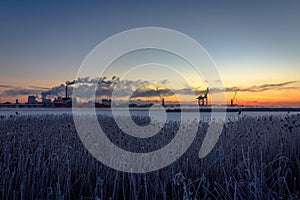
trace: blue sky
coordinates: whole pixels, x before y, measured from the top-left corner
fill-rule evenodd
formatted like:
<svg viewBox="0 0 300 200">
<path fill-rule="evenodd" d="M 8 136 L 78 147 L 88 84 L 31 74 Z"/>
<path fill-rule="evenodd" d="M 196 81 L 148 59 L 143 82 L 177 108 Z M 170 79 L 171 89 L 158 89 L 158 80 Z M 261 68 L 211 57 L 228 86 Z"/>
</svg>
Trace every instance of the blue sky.
<svg viewBox="0 0 300 200">
<path fill-rule="evenodd" d="M 78 68 L 85 57 L 98 43 L 109 37 L 122 31 L 138 27 L 155 26 L 173 29 L 184 33 L 198 41 L 209 53 L 217 65 L 225 82 L 229 86 L 247 86 L 255 84 L 274 83 L 299 80 L 300 70 L 300 1 L 286 1 L 166 1 L 67 1 L 0 1 L 0 84 L 12 85 L 17 87 L 35 85 L 49 87 L 54 84 L 68 80 L 74 79 Z"/>
</svg>

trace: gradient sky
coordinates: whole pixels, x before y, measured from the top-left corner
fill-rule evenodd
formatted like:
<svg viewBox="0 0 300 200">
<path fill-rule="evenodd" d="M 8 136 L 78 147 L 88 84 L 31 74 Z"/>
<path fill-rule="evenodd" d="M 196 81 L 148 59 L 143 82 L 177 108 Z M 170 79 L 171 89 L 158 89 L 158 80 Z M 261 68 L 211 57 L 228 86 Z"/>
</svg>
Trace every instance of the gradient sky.
<svg viewBox="0 0 300 200">
<path fill-rule="evenodd" d="M 181 32 L 193 38 L 206 49 L 218 67 L 226 87 L 229 88 L 238 87 L 238 103 L 242 104 L 265 105 L 279 105 L 300 106 L 300 38 L 300 1 L 289 1 L 154 1 L 52 1 L 0 1 L 0 102 L 15 99 L 16 97 L 3 94 L 4 90 L 45 89 L 63 83 L 67 80 L 73 80 L 81 63 L 87 55 L 98 43 L 115 34 L 133 28 L 150 26 L 170 28 Z M 266 84 L 279 84 L 291 82 L 280 87 L 270 87 L 266 90 L 260 91 L 240 90 L 245 88 L 262 87 Z M 228 100 L 232 97 L 234 92 L 228 92 Z M 20 100 L 25 100 L 25 96 L 19 95 Z"/>
</svg>

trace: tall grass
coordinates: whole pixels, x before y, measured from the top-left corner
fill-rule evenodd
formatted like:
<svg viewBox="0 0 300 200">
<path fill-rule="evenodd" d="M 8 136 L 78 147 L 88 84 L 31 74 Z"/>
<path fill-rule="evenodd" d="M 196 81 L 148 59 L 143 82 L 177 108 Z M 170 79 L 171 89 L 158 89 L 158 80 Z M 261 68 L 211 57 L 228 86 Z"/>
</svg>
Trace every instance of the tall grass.
<svg viewBox="0 0 300 200">
<path fill-rule="evenodd" d="M 105 166 L 91 156 L 83 146 L 77 134 L 71 115 L 35 115 L 31 116 L 0 116 L 0 199 L 8 199 L 108 199 L 185 199 L 299 199 L 300 177 L 300 119 L 299 115 L 255 117 L 243 117 L 236 121 L 228 121 L 224 126 L 223 132 L 215 148 L 204 160 L 197 157 L 203 139 L 208 126 L 207 122 L 200 122 L 197 136 L 189 149 L 180 159 L 164 169 L 146 174 L 135 174 L 119 172 Z M 139 152 L 156 149 L 166 144 L 176 133 L 180 122 L 168 122 L 159 134 L 150 141 L 132 140 L 121 131 L 110 117 L 99 116 L 99 121 L 110 139 L 125 149 Z M 142 117 L 133 119 L 139 124 L 150 119 Z M 185 124 L 188 131 L 189 125 Z"/>
</svg>

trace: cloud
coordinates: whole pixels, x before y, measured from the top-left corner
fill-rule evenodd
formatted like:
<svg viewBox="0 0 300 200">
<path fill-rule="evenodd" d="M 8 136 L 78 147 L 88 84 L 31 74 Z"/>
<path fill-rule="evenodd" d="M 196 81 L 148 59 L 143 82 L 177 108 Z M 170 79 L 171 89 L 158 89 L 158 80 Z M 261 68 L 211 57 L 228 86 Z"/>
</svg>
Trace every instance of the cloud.
<svg viewBox="0 0 300 200">
<path fill-rule="evenodd" d="M 114 92 L 114 96 L 117 97 L 130 97 L 130 96 L 135 98 L 140 97 L 150 97 L 159 96 L 159 94 L 163 94 L 166 95 L 167 91 L 164 91 L 164 89 L 159 89 L 155 88 L 159 85 L 164 85 L 168 81 L 164 80 L 160 81 L 161 82 L 154 83 L 150 81 L 136 80 L 137 81 L 127 80 L 121 80 L 115 85 Z"/>
<path fill-rule="evenodd" d="M 0 85 L 0 88 L 15 88 L 13 86 L 9 85 Z"/>
<path fill-rule="evenodd" d="M 221 83 L 223 81 L 221 80 L 215 80 L 207 81 L 209 80 L 204 80 L 205 83 L 211 82 L 212 83 Z"/>
<path fill-rule="evenodd" d="M 110 80 L 105 77 L 97 78 L 84 77 L 86 78 L 79 78 L 76 80 L 68 81 L 64 84 L 59 85 L 51 88 L 36 86 L 29 86 L 29 88 L 15 88 L 9 85 L 0 85 L 0 88 L 6 88 L 1 95 L 4 96 L 10 96 L 33 95 L 37 96 L 40 95 L 44 98 L 54 98 L 60 96 L 65 96 L 65 87 L 68 86 L 68 95 L 72 97 L 73 89 L 75 86 L 78 93 L 80 91 L 80 96 L 85 100 L 91 100 L 95 93 L 96 98 L 110 97 L 114 91 L 114 97 L 120 98 L 129 97 L 139 98 L 144 97 L 165 97 L 177 94 L 187 95 L 194 94 L 198 95 L 203 94 L 206 90 L 206 88 L 188 88 L 188 87 L 180 89 L 162 88 L 168 80 L 163 80 L 155 84 L 151 81 L 139 80 L 121 80 L 117 77 L 113 76 Z M 293 84 L 300 82 L 298 81 L 287 81 L 287 82 L 258 85 L 254 85 L 249 87 L 238 87 L 216 88 L 209 88 L 209 93 L 232 92 L 261 92 L 271 90 L 277 90 L 300 89 Z M 160 88 L 156 87 L 160 84 Z"/>
<path fill-rule="evenodd" d="M 0 85 L 0 88 L 8 88 L 2 92 L 0 96 L 16 97 L 17 96 L 30 95 L 37 96 L 44 90 L 50 88 L 35 86 L 30 86 L 27 88 L 18 88 L 8 85 Z"/>
<path fill-rule="evenodd" d="M 77 92 L 79 93 L 82 98 L 88 99 L 92 98 L 96 90 L 96 96 L 110 96 L 112 92 L 115 85 L 119 82 L 119 78 L 113 76 L 111 80 L 107 80 L 107 78 L 105 77 L 96 78 L 92 79 L 89 77 L 79 78 L 76 80 L 68 81 L 64 84 L 59 85 L 46 90 L 41 92 L 42 98 L 52 98 L 60 96 L 65 96 L 66 86 L 70 86 L 73 85 L 75 86 L 69 87 L 68 88 L 68 96 L 72 96 L 73 92 L 73 87 L 76 87 Z"/>
<path fill-rule="evenodd" d="M 175 94 L 171 91 L 173 90 L 167 89 L 157 89 L 159 90 L 148 88 L 140 88 L 133 92 L 133 93 L 131 97 L 135 98 L 140 97 L 160 97 L 171 96 Z"/>
<path fill-rule="evenodd" d="M 180 89 L 175 91 L 176 93 L 186 95 L 191 94 L 191 92 L 193 92 L 197 91 L 190 88 L 183 88 L 185 89 Z"/>
<path fill-rule="evenodd" d="M 227 93 L 228 92 L 261 92 L 271 90 L 278 90 L 291 89 L 291 88 L 295 89 L 297 87 L 285 87 L 296 83 L 299 81 L 289 81 L 287 82 L 278 83 L 272 84 L 265 84 L 257 86 L 256 85 L 246 88 L 240 88 L 238 87 L 226 88 Z"/>
<path fill-rule="evenodd" d="M 292 85 L 299 82 L 300 81 L 290 81 L 286 82 L 278 83 L 271 84 L 255 85 L 248 87 L 237 87 L 217 88 L 209 88 L 209 93 L 213 93 L 228 92 L 260 92 L 274 90 L 284 90 L 299 89 L 299 87 L 291 86 Z M 195 92 L 195 95 L 200 95 L 205 93 L 206 89 L 194 88 L 185 88 L 181 89 L 171 90 L 176 94 L 189 95 Z M 166 91 L 165 94 L 162 90 L 162 95 L 168 96 L 170 93 Z M 154 92 L 152 91 L 146 91 L 148 92 L 144 92 L 144 94 L 150 94 Z"/>
<path fill-rule="evenodd" d="M 96 98 L 107 97 L 111 97 L 113 93 L 113 96 L 119 98 L 130 97 L 150 97 L 159 96 L 156 90 L 152 88 L 156 86 L 152 82 L 143 80 L 121 80 L 117 77 L 113 76 L 110 80 L 105 77 L 91 79 L 88 77 L 66 82 L 67 85 L 75 85 L 77 94 L 80 94 L 80 97 L 86 99 L 92 99 L 95 93 Z M 57 88 L 53 88 L 50 90 L 41 94 L 44 96 L 57 96 L 63 94 L 65 85 L 60 86 L 62 87 Z M 164 95 L 172 95 L 168 90 L 161 90 L 160 92 Z M 157 83 L 158 85 L 162 85 L 166 84 L 167 80 L 163 80 Z M 72 87 L 68 87 L 70 88 L 69 94 L 72 95 Z"/>
<path fill-rule="evenodd" d="M 1 96 L 8 96 L 12 97 L 24 95 L 30 95 L 37 96 L 41 91 L 42 90 L 26 89 L 20 88 L 18 89 L 12 89 L 6 90 L 2 92 Z"/>
<path fill-rule="evenodd" d="M 290 85 L 300 82 L 298 81 L 289 81 L 287 82 L 277 83 L 271 84 L 255 85 L 248 87 L 228 87 L 223 89 L 221 88 L 209 88 L 209 92 L 212 93 L 228 92 L 260 92 L 274 90 L 284 90 L 295 89 L 299 89 L 299 87 L 291 86 Z M 193 91 L 197 94 L 200 94 L 204 92 L 206 90 L 200 90 L 196 89 Z"/>
<path fill-rule="evenodd" d="M 101 83 L 109 84 L 113 82 L 115 82 L 119 81 L 119 78 L 115 76 L 113 76 L 111 80 L 107 80 L 107 77 L 103 76 L 105 77 L 91 78 L 89 77 L 79 78 L 76 80 L 68 81 L 67 80 L 65 84 L 68 85 L 81 84 L 79 83 L 88 84 L 103 84 Z"/>
<path fill-rule="evenodd" d="M 29 88 L 31 88 L 39 90 L 48 90 L 51 88 L 47 87 L 35 86 L 29 86 Z"/>
<path fill-rule="evenodd" d="M 104 97 L 111 97 L 114 91 L 114 96 L 118 98 L 129 97 L 153 97 L 161 95 L 164 96 L 170 96 L 174 94 L 171 91 L 166 89 L 158 89 L 160 90 L 153 89 L 154 85 L 152 82 L 143 80 L 119 80 L 119 77 L 114 76 L 110 79 L 106 78 L 108 77 L 92 78 L 89 77 L 79 78 L 76 80 L 67 81 L 63 84 L 58 85 L 51 88 L 36 86 L 29 86 L 29 88 L 16 88 L 6 85 L 0 85 L 0 87 L 7 88 L 8 90 L 3 91 L 1 95 L 6 96 L 36 95 L 36 96 L 40 95 L 44 98 L 54 98 L 60 96 L 65 96 L 66 85 L 68 87 L 68 96 L 72 96 L 73 92 L 73 87 L 76 87 L 76 90 L 84 100 L 91 100 L 94 95 L 99 98 Z M 167 80 L 162 80 L 156 84 L 162 85 L 166 84 Z"/>
<path fill-rule="evenodd" d="M 61 85 L 53 87 L 50 89 L 46 91 L 43 91 L 41 92 L 42 98 L 51 98 L 59 96 L 64 96 L 65 94 L 65 86 L 66 85 L 62 84 Z"/>
</svg>

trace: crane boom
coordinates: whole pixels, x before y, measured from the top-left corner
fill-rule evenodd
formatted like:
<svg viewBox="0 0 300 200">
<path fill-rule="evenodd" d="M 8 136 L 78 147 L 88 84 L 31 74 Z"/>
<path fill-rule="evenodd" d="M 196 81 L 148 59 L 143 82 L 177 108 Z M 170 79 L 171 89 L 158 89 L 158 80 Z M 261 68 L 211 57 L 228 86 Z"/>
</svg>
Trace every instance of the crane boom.
<svg viewBox="0 0 300 200">
<path fill-rule="evenodd" d="M 234 106 L 234 101 L 236 97 L 237 93 L 236 91 L 232 99 L 231 100 L 231 106 Z"/>
<path fill-rule="evenodd" d="M 231 99 L 234 101 L 236 97 L 237 93 L 238 92 L 235 92 L 234 97 Z"/>
</svg>

